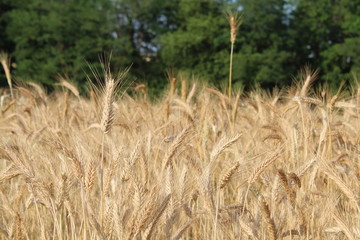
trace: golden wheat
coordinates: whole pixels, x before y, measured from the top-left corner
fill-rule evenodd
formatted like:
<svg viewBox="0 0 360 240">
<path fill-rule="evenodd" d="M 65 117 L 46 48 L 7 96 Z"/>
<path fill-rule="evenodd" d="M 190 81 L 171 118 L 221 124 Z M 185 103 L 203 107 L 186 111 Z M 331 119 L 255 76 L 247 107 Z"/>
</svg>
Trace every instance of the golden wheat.
<svg viewBox="0 0 360 240">
<path fill-rule="evenodd" d="M 243 95 L 239 92 L 233 100 L 219 91 L 193 84 L 189 92 L 184 86 L 191 81 L 182 78 L 182 86 L 177 86 L 175 77 L 171 75 L 169 93 L 157 102 L 124 94 L 122 99 L 118 98 L 116 78 L 106 77 L 104 91 L 90 93 L 89 100 L 80 96 L 75 86 L 60 82 L 68 91 L 58 91 L 48 96 L 39 85 L 23 84 L 14 88 L 14 99 L 5 102 L 1 109 L 0 122 L 0 239 L 231 239 L 356 239 L 359 234 L 359 190 L 360 168 L 358 161 L 360 91 L 331 94 L 326 92 L 321 97 L 314 95 L 310 86 L 315 74 L 308 72 L 301 85 L 295 86 L 287 92 L 275 91 L 271 94 L 259 91 Z"/>
</svg>

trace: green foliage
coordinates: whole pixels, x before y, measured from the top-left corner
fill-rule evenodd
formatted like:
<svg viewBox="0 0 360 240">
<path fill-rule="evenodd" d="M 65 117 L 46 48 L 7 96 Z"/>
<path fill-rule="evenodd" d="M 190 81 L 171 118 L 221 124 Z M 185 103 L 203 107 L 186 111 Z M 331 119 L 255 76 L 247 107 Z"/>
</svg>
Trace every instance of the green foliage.
<svg viewBox="0 0 360 240">
<path fill-rule="evenodd" d="M 161 58 L 159 56 L 160 43 L 159 42 L 160 36 L 176 26 L 176 20 L 174 13 L 177 5 L 177 1 L 171 0 L 135 0 L 115 0 L 115 13 L 118 19 L 115 22 L 115 29 L 116 35 L 119 39 L 124 38 L 129 38 L 129 46 L 125 47 L 129 50 L 128 54 L 122 54 L 121 57 L 130 59 L 131 63 L 130 80 L 136 82 L 145 82 L 148 86 L 151 94 L 159 95 L 167 82 L 165 75 L 166 69 Z"/>
<path fill-rule="evenodd" d="M 223 1 L 204 1 L 200 0 L 194 1 L 182 0 L 179 5 L 178 18 L 181 23 L 177 29 L 162 36 L 163 47 L 161 53 L 163 58 L 168 65 L 180 69 L 186 69 L 207 78 L 212 83 L 218 86 L 224 84 L 228 75 L 230 44 L 230 36 L 229 27 L 224 14 L 230 3 Z M 285 2 L 281 0 L 244 0 L 233 3 L 235 9 L 241 7 L 243 11 L 244 23 L 240 28 L 234 56 L 234 81 L 250 86 L 256 83 L 270 86 L 276 83 L 282 84 L 291 77 L 286 71 L 285 64 L 290 55 L 287 51 L 281 48 L 285 43 L 287 25 L 283 22 L 284 14 L 283 7 Z"/>
<path fill-rule="evenodd" d="M 224 14 L 223 6 L 219 1 L 187 0 L 181 0 L 179 3 L 179 8 L 176 16 L 179 21 L 177 28 L 162 35 L 160 39 L 162 44 L 161 55 L 167 67 L 171 67 L 180 70 L 187 71 L 207 79 L 212 83 L 216 83 L 217 81 L 226 79 L 228 72 L 228 59 L 229 39 L 228 24 Z"/>
<path fill-rule="evenodd" d="M 131 43 L 131 39 L 116 39 L 110 34 L 113 27 L 108 20 L 112 15 L 109 1 L 100 0 L 88 1 L 83 0 L 51 1 L 38 0 L 28 1 L 15 0 L 11 2 L 14 9 L 8 12 L 9 23 L 7 29 L 7 34 L 15 43 L 15 50 L 12 54 L 16 61 L 17 65 L 16 74 L 22 78 L 31 79 L 50 86 L 58 73 L 66 75 L 80 84 L 86 80 L 86 73 L 89 69 L 87 62 L 95 63 L 99 62 L 98 55 L 103 52 L 107 52 L 112 50 L 116 44 L 122 47 L 115 50 L 116 53 L 126 52 L 126 40 Z M 125 61 L 124 64 L 130 64 L 130 61 Z"/>
<path fill-rule="evenodd" d="M 294 19 L 291 26 L 293 43 L 292 47 L 296 59 L 295 64 L 298 65 L 305 62 L 309 62 L 312 66 L 320 69 L 320 82 L 326 82 L 335 87 L 339 86 L 340 82 L 349 79 L 352 73 L 358 74 L 360 69 L 360 51 L 358 47 L 360 42 L 360 6 L 358 1 L 346 0 L 340 0 L 335 2 L 324 0 L 317 1 L 303 0 L 299 1 L 294 12 Z"/>
<path fill-rule="evenodd" d="M 314 1 L 310 0 L 51 0 L 2 0 L 0 4 L 0 49 L 8 52 L 12 57 L 12 72 L 16 79 L 29 79 L 51 86 L 55 81 L 57 74 L 66 75 L 80 86 L 84 86 L 86 75 L 91 74 L 87 61 L 100 73 L 99 55 L 112 53 L 112 71 L 117 71 L 132 65 L 129 75 L 130 81 L 146 83 L 152 94 L 159 94 L 167 83 L 165 71 L 170 68 L 176 71 L 199 77 L 218 87 L 226 87 L 229 71 L 230 31 L 225 12 L 230 9 L 243 15 L 243 23 L 238 32 L 234 50 L 233 73 L 233 85 L 249 87 L 260 86 L 264 87 L 283 86 L 290 84 L 293 75 L 306 64 L 320 70 L 320 83 L 328 82 L 332 86 L 336 86 L 340 81 L 348 79 L 353 75 L 359 75 L 360 67 L 360 5 L 354 0 L 339 0 L 335 1 L 323 0 Z M 0 81 L 5 81 L 1 72 Z"/>
<path fill-rule="evenodd" d="M 290 57 L 290 53 L 288 52 L 286 40 L 288 36 L 285 11 L 284 12 L 285 0 L 241 0 L 239 4 L 243 7 L 244 17 L 244 23 L 239 32 L 239 41 L 237 54 L 238 70 L 238 81 L 242 82 L 249 86 L 259 85 L 265 87 L 271 87 L 276 84 L 283 85 L 290 81 L 290 77 L 289 66 L 285 65 Z"/>
</svg>

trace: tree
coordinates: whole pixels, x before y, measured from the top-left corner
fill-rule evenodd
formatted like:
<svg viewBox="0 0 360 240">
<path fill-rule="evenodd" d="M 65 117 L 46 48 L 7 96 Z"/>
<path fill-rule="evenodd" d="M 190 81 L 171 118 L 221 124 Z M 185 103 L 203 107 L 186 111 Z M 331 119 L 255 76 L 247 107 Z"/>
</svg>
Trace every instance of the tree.
<svg viewBox="0 0 360 240">
<path fill-rule="evenodd" d="M 194 1 L 182 0 L 179 4 L 179 10 L 177 14 L 179 25 L 176 29 L 165 34 L 161 37 L 162 43 L 161 55 L 166 63 L 174 68 L 198 74 L 217 86 L 224 84 L 228 74 L 230 43 L 230 36 L 228 24 L 224 14 L 227 8 L 241 9 L 244 21 L 239 30 L 235 48 L 233 81 L 248 86 L 259 84 L 270 86 L 276 83 L 282 84 L 290 78 L 287 72 L 286 64 L 290 55 L 285 48 L 285 40 L 287 32 L 287 26 L 284 19 L 286 15 L 284 10 L 285 0 L 269 0 L 207 1 L 200 0 Z"/>
<path fill-rule="evenodd" d="M 291 67 L 288 63 L 291 56 L 288 50 L 288 27 L 289 17 L 286 12 L 286 1 L 282 0 L 241 0 L 239 1 L 244 17 L 244 22 L 239 32 L 238 51 L 236 56 L 238 64 L 238 81 L 242 82 L 249 86 L 259 85 L 263 87 L 272 87 L 276 85 L 282 86 L 290 82 Z"/>
<path fill-rule="evenodd" d="M 166 69 L 159 55 L 160 44 L 159 40 L 163 34 L 176 27 L 178 20 L 175 13 L 177 8 L 178 0 L 169 0 L 119 0 L 115 2 L 117 19 L 115 34 L 120 38 L 126 37 L 130 38 L 128 49 L 132 49 L 128 53 L 132 63 L 131 74 L 134 81 L 140 80 L 147 83 L 152 93 L 157 94 L 162 90 L 166 83 L 165 74 Z"/>
<path fill-rule="evenodd" d="M 224 12 L 224 2 L 220 1 L 205 0 L 196 0 L 192 1 L 186 0 L 180 0 L 178 6 L 178 11 L 176 12 L 177 24 L 175 28 L 160 36 L 161 48 L 160 53 L 163 60 L 167 67 L 198 75 L 212 83 L 216 83 L 219 81 L 224 81 L 228 75 L 228 57 L 229 41 L 228 24 Z"/>
<path fill-rule="evenodd" d="M 291 23 L 292 32 L 291 37 L 294 41 L 292 50 L 295 61 L 291 64 L 298 65 L 309 63 L 314 68 L 320 68 L 320 76 L 319 83 L 327 82 L 333 87 L 337 87 L 341 81 L 349 78 L 352 73 L 359 74 L 360 62 L 358 45 L 360 42 L 360 35 L 359 18 L 360 10 L 358 1 L 344 0 L 329 1 L 325 0 L 314 1 L 306 0 L 300 0 L 297 4 L 293 14 L 293 19 Z"/>
<path fill-rule="evenodd" d="M 2 0 L 0 4 L 0 49 L 9 52 L 16 68 L 11 69 L 16 78 L 31 79 L 51 87 L 57 74 L 66 75 L 82 86 L 86 80 L 86 75 L 91 74 L 87 61 L 96 69 L 100 68 L 99 55 L 112 53 L 112 65 L 115 72 L 131 65 L 129 78 L 134 81 L 146 82 L 152 93 L 159 93 L 167 83 L 165 72 L 169 68 L 201 78 L 218 87 L 226 85 L 229 72 L 230 32 L 225 13 L 229 8 L 243 15 L 243 23 L 238 32 L 234 50 L 233 73 L 233 85 L 272 87 L 276 85 L 284 86 L 291 83 L 291 75 L 307 64 L 320 69 L 320 83 L 327 81 L 334 85 L 353 74 L 359 74 L 360 66 L 360 51 L 358 47 L 360 40 L 359 3 L 351 0 L 320 0 L 316 1 L 304 0 L 51 0 Z"/>
<path fill-rule="evenodd" d="M 65 74 L 78 83 L 83 83 L 86 79 L 86 73 L 90 71 L 87 65 L 87 61 L 93 64 L 96 69 L 99 59 L 99 54 L 116 49 L 116 53 L 126 51 L 126 39 L 115 39 L 112 35 L 112 30 L 113 26 L 109 20 L 112 16 L 110 9 L 111 2 L 104 0 L 95 0 L 91 1 L 79 0 L 53 1 L 35 0 L 31 1 L 15 0 L 11 2 L 13 9 L 7 13 L 9 20 L 7 28 L 7 35 L 16 43 L 13 55 L 17 64 L 16 76 L 23 78 L 34 80 L 49 86 L 53 83 L 57 74 Z M 124 59 L 122 63 L 126 64 L 130 64 L 130 59 Z M 122 44 L 118 43 L 123 40 Z"/>
<path fill-rule="evenodd" d="M 360 42 L 360 7 L 357 1 L 343 0 L 338 1 L 337 8 L 334 8 L 334 12 L 332 17 L 334 22 L 339 26 L 339 41 L 333 42 L 327 49 L 322 52 L 323 61 L 321 65 L 324 70 L 326 79 L 329 79 L 331 84 L 337 86 L 342 81 L 354 77 L 352 75 L 359 76 L 360 72 L 360 48 L 359 50 Z"/>
</svg>

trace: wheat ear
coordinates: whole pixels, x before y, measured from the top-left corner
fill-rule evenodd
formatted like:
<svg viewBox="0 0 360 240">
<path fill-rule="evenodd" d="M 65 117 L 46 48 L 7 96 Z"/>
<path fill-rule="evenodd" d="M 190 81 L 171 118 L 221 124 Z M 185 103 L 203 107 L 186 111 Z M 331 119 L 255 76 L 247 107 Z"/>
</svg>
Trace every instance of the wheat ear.
<svg viewBox="0 0 360 240">
<path fill-rule="evenodd" d="M 280 181 L 286 192 L 293 207 L 294 205 L 295 207 L 296 192 L 292 189 L 290 188 L 286 174 L 282 169 L 278 169 L 277 171 Z"/>
<path fill-rule="evenodd" d="M 246 206 L 248 192 L 249 192 L 251 184 L 256 181 L 258 177 L 262 174 L 268 166 L 279 158 L 279 153 L 276 153 L 276 154 L 261 164 L 255 169 L 251 175 L 248 180 L 248 187 L 245 194 L 243 208 L 242 215 L 244 211 Z"/>
<path fill-rule="evenodd" d="M 213 163 L 217 158 L 224 150 L 228 148 L 236 142 L 242 135 L 243 134 L 238 134 L 232 138 L 228 140 L 225 138 L 221 139 L 218 143 L 214 148 L 210 155 L 210 163 Z"/>
<path fill-rule="evenodd" d="M 186 136 L 188 135 L 190 129 L 189 125 L 182 130 L 182 131 L 176 138 L 173 143 L 170 147 L 170 148 L 167 152 L 165 156 L 163 165 L 163 169 L 164 171 L 170 162 L 173 156 L 175 155 L 176 151 L 184 141 Z"/>
<path fill-rule="evenodd" d="M 279 153 L 276 153 L 276 154 L 267 160 L 265 161 L 256 168 L 251 175 L 248 180 L 249 185 L 250 184 L 256 181 L 260 174 L 261 175 L 263 173 L 268 166 L 279 158 Z"/>
<path fill-rule="evenodd" d="M 271 217 L 270 211 L 268 205 L 264 199 L 262 199 L 260 204 L 263 215 L 267 224 L 268 239 L 270 240 L 274 240 L 277 239 L 276 236 L 276 231 L 275 224 L 272 218 Z"/>
<path fill-rule="evenodd" d="M 107 134 L 111 128 L 112 125 L 114 120 L 114 97 L 115 83 L 114 79 L 109 76 L 106 80 L 105 90 L 104 94 L 103 105 L 102 115 L 100 123 L 100 127 L 104 134 Z"/>
<path fill-rule="evenodd" d="M 239 168 L 240 164 L 241 163 L 237 162 L 221 177 L 220 183 L 220 187 L 221 189 L 225 187 L 226 185 L 230 180 L 230 179 L 234 174 L 237 170 Z"/>
<path fill-rule="evenodd" d="M 318 72 L 319 71 L 312 71 L 307 65 L 301 73 L 302 77 L 305 79 L 304 82 L 304 83 L 301 89 L 300 96 L 302 97 L 306 97 L 309 87 L 313 81 L 317 78 Z"/>
</svg>

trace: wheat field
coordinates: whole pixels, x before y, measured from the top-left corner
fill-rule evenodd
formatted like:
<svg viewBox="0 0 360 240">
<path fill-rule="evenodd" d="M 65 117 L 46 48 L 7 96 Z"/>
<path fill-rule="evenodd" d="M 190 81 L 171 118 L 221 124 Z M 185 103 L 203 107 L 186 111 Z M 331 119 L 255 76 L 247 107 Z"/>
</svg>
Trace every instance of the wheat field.
<svg viewBox="0 0 360 240">
<path fill-rule="evenodd" d="M 340 91 L 332 94 L 325 89 L 315 90 L 309 86 L 315 74 L 307 71 L 299 82 L 290 88 L 269 93 L 261 90 L 245 93 L 234 93 L 231 98 L 217 90 L 182 81 L 178 85 L 173 78 L 170 87 L 163 99 L 152 103 L 140 92 L 132 97 L 117 90 L 122 79 L 105 74 L 105 87 L 88 98 L 81 97 L 75 87 L 65 80 L 60 81 L 62 88 L 49 95 L 37 84 L 24 84 L 15 88 L 13 98 L 1 97 L 0 129 L 0 239 L 222 239 L 360 239 L 360 207 L 359 203 L 360 157 L 360 88 L 350 92 Z"/>
</svg>

